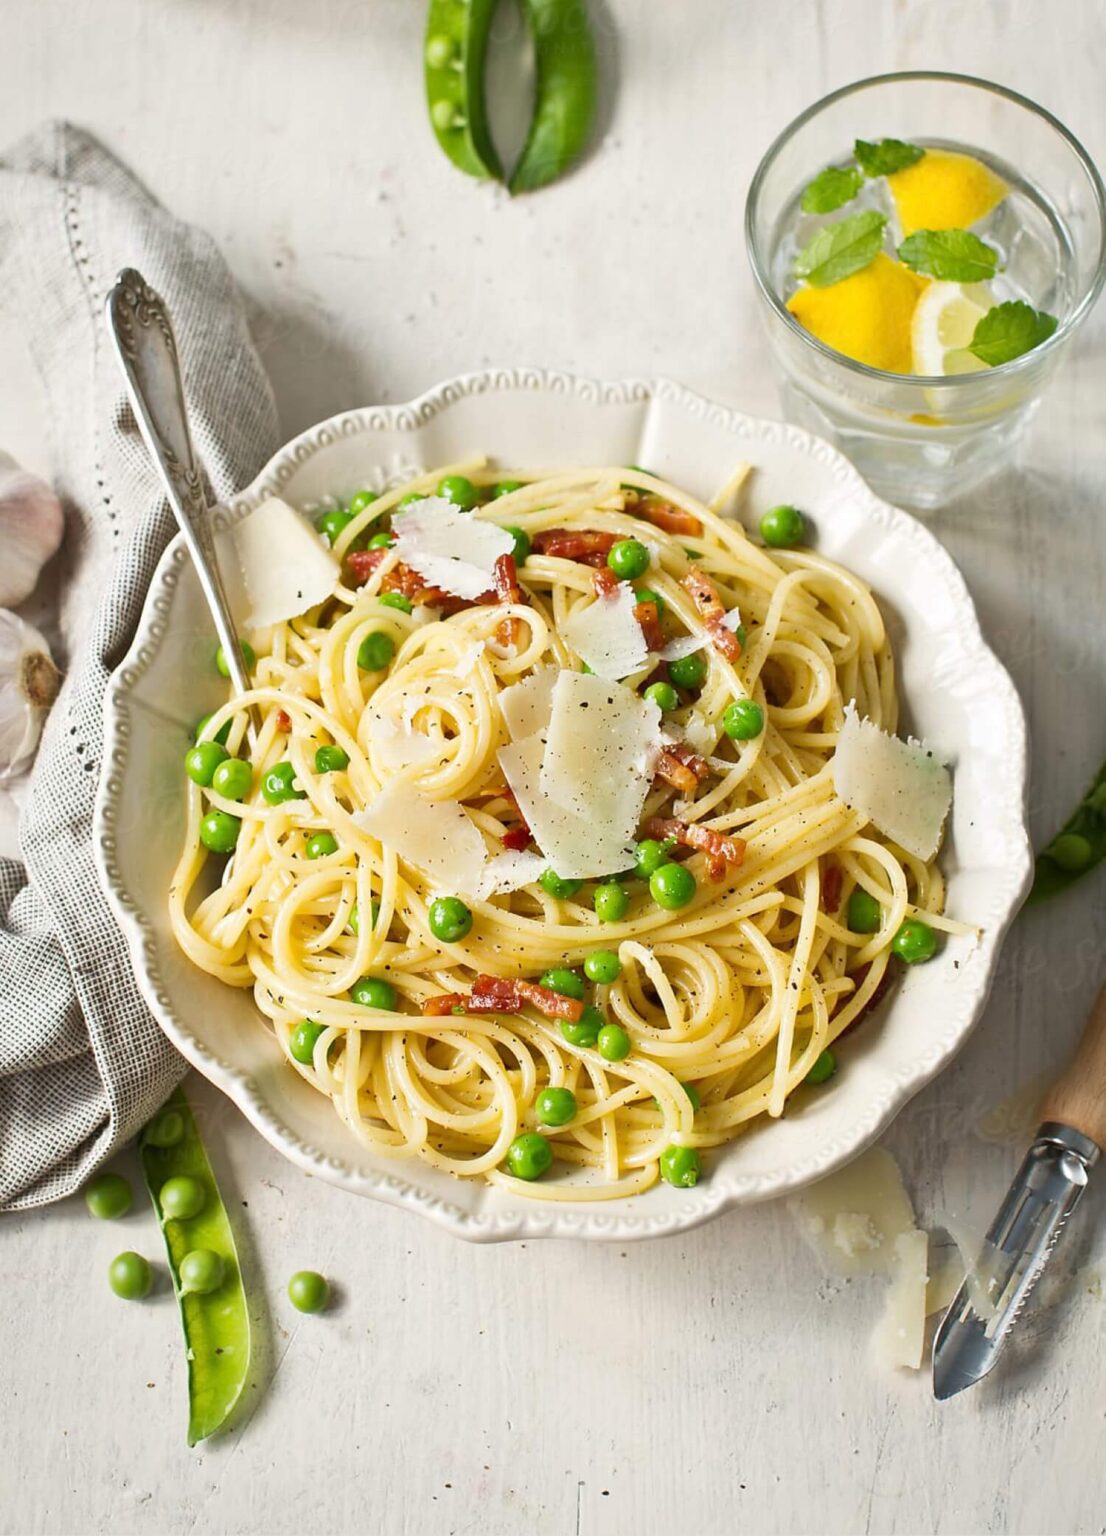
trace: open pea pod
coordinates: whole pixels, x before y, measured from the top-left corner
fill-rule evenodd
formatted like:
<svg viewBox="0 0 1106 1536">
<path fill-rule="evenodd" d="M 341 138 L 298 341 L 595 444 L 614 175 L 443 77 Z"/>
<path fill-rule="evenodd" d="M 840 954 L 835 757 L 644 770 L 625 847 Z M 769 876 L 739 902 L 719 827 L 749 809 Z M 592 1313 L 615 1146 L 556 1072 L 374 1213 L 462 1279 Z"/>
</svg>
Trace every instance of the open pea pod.
<svg viewBox="0 0 1106 1536">
<path fill-rule="evenodd" d="M 1095 778 L 1070 818 L 1052 840 L 1037 856 L 1035 876 L 1029 900 L 1038 901 L 1063 891 L 1106 858 L 1106 763 L 1102 764 Z"/>
<path fill-rule="evenodd" d="M 138 1146 L 144 1177 L 162 1228 L 187 1348 L 189 1380 L 189 1446 L 207 1438 L 224 1424 L 241 1397 L 250 1372 L 251 1338 L 249 1315 L 232 1228 L 190 1108 L 179 1088 L 144 1130 Z M 221 1283 L 208 1294 L 181 1293 L 180 1264 L 186 1254 L 196 1249 L 212 1251 L 223 1260 L 224 1272 Z M 160 1193 L 169 1179 L 194 1179 L 203 1189 L 203 1206 L 188 1218 L 164 1217 Z"/>
<path fill-rule="evenodd" d="M 426 95 L 432 127 L 442 149 L 459 169 L 478 178 L 502 179 L 502 168 L 488 131 L 484 105 L 484 69 L 490 25 L 498 0 L 430 0 L 424 51 Z"/>
<path fill-rule="evenodd" d="M 584 0 L 522 0 L 535 48 L 536 81 L 534 110 L 526 142 L 508 182 L 511 193 L 531 191 L 544 186 L 564 173 L 583 151 L 591 132 L 597 99 L 597 65 L 594 39 Z"/>
</svg>

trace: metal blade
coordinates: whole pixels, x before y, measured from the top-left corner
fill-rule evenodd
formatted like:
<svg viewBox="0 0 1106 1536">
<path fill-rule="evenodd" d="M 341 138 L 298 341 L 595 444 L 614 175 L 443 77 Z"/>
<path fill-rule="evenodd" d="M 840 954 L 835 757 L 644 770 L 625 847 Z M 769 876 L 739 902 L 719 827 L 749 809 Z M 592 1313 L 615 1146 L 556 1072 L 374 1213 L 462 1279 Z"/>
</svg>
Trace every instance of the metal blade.
<svg viewBox="0 0 1106 1536">
<path fill-rule="evenodd" d="M 1042 1125 L 985 1238 L 980 1255 L 953 1300 L 936 1334 L 933 1358 L 933 1389 L 938 1400 L 950 1398 L 988 1373 L 995 1364 L 1003 1344 L 1039 1278 L 1066 1221 L 1086 1187 L 1089 1171 L 1099 1156 L 1097 1144 L 1070 1127 L 1050 1122 Z"/>
</svg>

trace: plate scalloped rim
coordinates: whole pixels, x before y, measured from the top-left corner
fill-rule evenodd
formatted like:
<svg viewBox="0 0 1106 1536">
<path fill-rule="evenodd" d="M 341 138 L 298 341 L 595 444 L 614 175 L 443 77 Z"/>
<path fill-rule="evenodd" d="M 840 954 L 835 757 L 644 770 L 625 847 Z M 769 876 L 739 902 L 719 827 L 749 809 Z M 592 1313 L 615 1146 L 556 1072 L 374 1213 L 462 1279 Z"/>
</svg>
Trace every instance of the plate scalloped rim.
<svg viewBox="0 0 1106 1536">
<path fill-rule="evenodd" d="M 687 1230 L 734 1206 L 789 1194 L 845 1164 L 875 1141 L 906 1102 L 938 1073 L 960 1049 L 982 1011 L 993 981 L 1001 940 L 1029 887 L 1033 863 L 1025 826 L 1027 735 L 1022 705 L 1008 674 L 983 639 L 968 588 L 949 554 L 930 531 L 908 514 L 878 499 L 848 461 L 827 443 L 786 422 L 753 419 L 666 379 L 605 382 L 538 368 L 492 368 L 451 378 L 408 403 L 345 411 L 299 434 L 276 453 L 252 484 L 216 513 L 216 526 L 242 516 L 283 487 L 302 464 L 337 441 L 382 431 L 414 432 L 458 401 L 501 391 L 567 394 L 594 405 L 666 402 L 714 428 L 777 445 L 817 463 L 832 480 L 834 496 L 860 506 L 869 522 L 931 564 L 956 612 L 955 641 L 962 660 L 984 684 L 1003 721 L 1008 778 L 993 788 L 995 814 L 1010 847 L 1010 861 L 986 917 L 985 962 L 947 1015 L 925 1058 L 897 1071 L 889 1063 L 880 1069 L 881 1088 L 847 1136 L 814 1147 L 809 1155 L 770 1175 L 728 1173 L 720 1155 L 708 1180 L 655 1212 L 647 1194 L 609 1206 L 516 1200 L 484 1186 L 485 1196 L 473 1211 L 418 1183 L 420 1164 L 396 1161 L 391 1172 L 368 1169 L 328 1155 L 298 1135 L 266 1099 L 255 1076 L 216 1055 L 185 1021 L 161 978 L 156 933 L 130 892 L 127 874 L 118 861 L 115 831 L 129 764 L 133 722 L 129 695 L 155 660 L 169 627 L 175 590 L 188 557 L 179 535 L 170 543 L 156 570 L 133 644 L 111 680 L 105 704 L 105 751 L 94 822 L 94 845 L 101 878 L 127 942 L 140 989 L 167 1036 L 189 1063 L 226 1093 L 270 1144 L 302 1169 L 356 1193 L 423 1214 L 466 1240 L 491 1241 L 553 1236 L 626 1241 Z"/>
</svg>

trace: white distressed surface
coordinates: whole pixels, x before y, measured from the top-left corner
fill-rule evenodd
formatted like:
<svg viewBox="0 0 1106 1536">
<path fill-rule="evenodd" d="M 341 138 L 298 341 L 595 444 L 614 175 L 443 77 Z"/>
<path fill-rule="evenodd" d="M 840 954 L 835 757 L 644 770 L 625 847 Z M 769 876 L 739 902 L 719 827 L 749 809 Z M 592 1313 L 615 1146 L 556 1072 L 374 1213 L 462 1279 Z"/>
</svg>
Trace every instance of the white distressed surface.
<svg viewBox="0 0 1106 1536">
<path fill-rule="evenodd" d="M 627 1249 L 560 1245 L 472 1249 L 408 1218 L 308 1181 L 278 1159 L 214 1093 L 194 1086 L 236 1203 L 252 1272 L 269 1301 L 267 1385 L 249 1422 L 233 1436 L 190 1453 L 184 1445 L 184 1363 L 170 1297 L 129 1308 L 108 1293 L 103 1269 L 122 1246 L 158 1253 L 152 1217 L 94 1225 L 80 1204 L 0 1221 L 0 1371 L 4 1408 L 0 1531 L 143 1533 L 614 1533 L 1104 1532 L 1105 1308 L 1087 1278 L 1106 1258 L 1103 1191 L 1093 1192 L 1062 1249 L 1066 1304 L 1039 1312 L 997 1378 L 940 1409 L 922 1379 L 880 1377 L 864 1354 L 880 1301 L 871 1289 L 826 1285 L 781 1207 L 740 1212 L 688 1237 Z M 573 179 L 517 205 L 458 176 L 439 155 L 424 121 L 419 43 L 424 5 L 406 0 L 4 0 L 0 145 L 47 115 L 65 115 L 98 131 L 167 203 L 213 232 L 257 306 L 256 325 L 290 432 L 342 406 L 406 397 L 446 374 L 489 362 L 533 362 L 610 376 L 662 371 L 756 413 L 776 410 L 740 235 L 744 189 L 762 147 L 798 109 L 830 87 L 883 68 L 944 67 L 990 75 L 1051 106 L 1106 163 L 1105 18 L 1097 0 L 990 0 L 683 1 L 592 0 L 604 38 L 608 102 L 602 151 Z M 1034 734 L 1033 830 L 1054 828 L 1103 755 L 1106 450 L 1106 310 L 1099 310 L 1041 411 L 1023 469 L 937 521 L 1027 702 Z M 905 1111 L 887 1138 L 927 1223 L 950 1211 L 984 1223 L 1013 1170 L 1016 1156 L 972 1137 L 979 1112 L 1064 1056 L 1099 978 L 1106 889 L 1101 877 L 1076 898 L 1018 921 L 986 1019 L 958 1063 Z M 44 467 L 46 437 L 25 358 L 0 327 L 0 441 Z M 302 1320 L 282 1298 L 287 1274 L 304 1264 L 326 1270 L 342 1289 L 333 1315 Z"/>
</svg>

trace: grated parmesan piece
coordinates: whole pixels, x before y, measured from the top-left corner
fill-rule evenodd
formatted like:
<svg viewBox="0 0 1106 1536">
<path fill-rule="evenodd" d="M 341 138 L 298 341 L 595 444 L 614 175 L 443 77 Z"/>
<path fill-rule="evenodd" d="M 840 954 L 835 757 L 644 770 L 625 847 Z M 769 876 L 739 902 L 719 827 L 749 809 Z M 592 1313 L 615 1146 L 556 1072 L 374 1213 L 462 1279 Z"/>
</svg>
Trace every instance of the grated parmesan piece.
<svg viewBox="0 0 1106 1536">
<path fill-rule="evenodd" d="M 845 723 L 837 742 L 832 768 L 835 791 L 849 808 L 865 816 L 879 831 L 917 858 L 931 859 L 939 847 L 952 796 L 951 774 L 922 743 L 912 740 L 904 742 L 857 715 L 855 704 L 847 706 Z"/>
<path fill-rule="evenodd" d="M 536 669 L 521 681 L 506 688 L 499 695 L 499 707 L 512 740 L 518 741 L 547 729 L 552 707 L 552 695 L 559 673 L 556 667 L 547 666 Z"/>
<path fill-rule="evenodd" d="M 628 583 L 620 582 L 612 596 L 598 598 L 586 607 L 578 607 L 561 626 L 562 638 L 599 678 L 614 681 L 638 671 L 650 661 L 650 653 L 634 610 L 637 600 L 636 595 Z"/>
<path fill-rule="evenodd" d="M 397 559 L 414 570 L 430 585 L 439 587 L 453 595 L 471 601 L 494 587 L 496 560 L 514 550 L 514 537 L 494 524 L 462 511 L 442 497 L 428 497 L 393 517 L 394 549 Z"/>
<path fill-rule="evenodd" d="M 396 854 L 405 863 L 419 871 L 438 889 L 479 897 L 487 861 L 486 846 L 482 834 L 461 805 L 455 800 L 434 801 L 424 797 L 408 780 L 396 779 L 387 785 L 364 810 L 353 815 L 353 823 Z"/>
<path fill-rule="evenodd" d="M 490 895 L 515 891 L 535 882 L 547 867 L 547 860 L 541 855 L 526 851 L 506 851 L 492 857 L 487 864 L 482 878 L 480 895 L 485 898 Z"/>
<path fill-rule="evenodd" d="M 652 778 L 652 766 L 662 745 L 659 707 L 620 683 L 592 675 L 567 671 L 560 674 L 552 692 L 552 708 L 540 779 L 540 790 L 561 807 L 619 840 L 633 839 Z"/>
<path fill-rule="evenodd" d="M 367 736 L 376 748 L 376 754 L 381 766 L 390 771 L 396 771 L 431 761 L 439 755 L 440 747 L 424 734 L 416 730 L 408 718 L 398 721 L 392 717 L 370 711 L 366 727 Z"/>
<path fill-rule="evenodd" d="M 545 743 L 540 734 L 534 734 L 499 750 L 498 760 L 520 810 L 547 862 L 564 879 L 584 879 L 631 867 L 635 859 L 633 840 L 563 808 L 543 792 L 540 785 Z"/>
<path fill-rule="evenodd" d="M 235 618 L 251 631 L 288 621 L 326 600 L 338 588 L 341 567 L 307 519 L 279 497 L 270 497 L 229 530 L 235 558 L 221 561 Z"/>
</svg>

